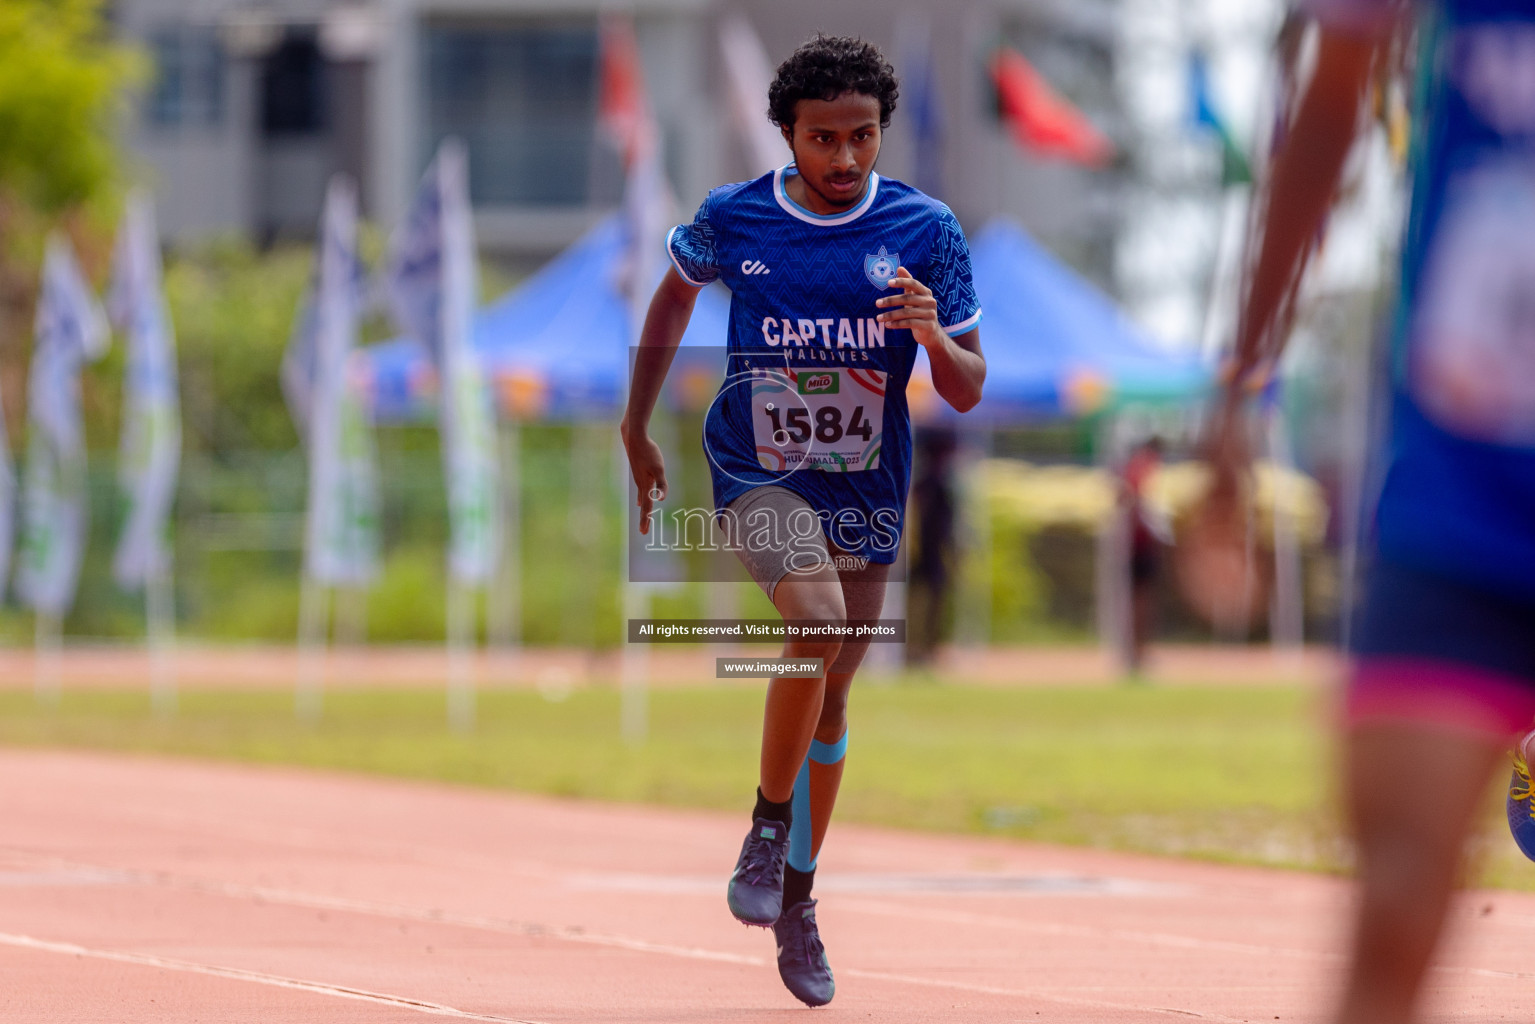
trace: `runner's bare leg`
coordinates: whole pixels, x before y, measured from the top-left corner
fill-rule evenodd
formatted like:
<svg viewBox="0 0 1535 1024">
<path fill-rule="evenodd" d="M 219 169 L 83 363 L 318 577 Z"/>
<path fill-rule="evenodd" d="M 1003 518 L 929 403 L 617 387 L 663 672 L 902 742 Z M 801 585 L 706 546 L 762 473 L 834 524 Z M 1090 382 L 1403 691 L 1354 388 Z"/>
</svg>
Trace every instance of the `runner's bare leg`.
<svg viewBox="0 0 1535 1024">
<path fill-rule="evenodd" d="M 759 783 L 763 796 L 774 803 L 791 800 L 795 780 L 805 759 L 822 714 L 827 679 L 824 674 L 816 678 L 774 678 L 769 682 L 765 707 Z M 845 606 L 839 576 L 831 565 L 823 565 L 813 573 L 788 575 L 774 587 L 773 601 L 781 616 L 786 620 L 811 620 L 839 625 L 846 620 Z M 828 668 L 841 650 L 841 641 L 837 639 L 786 641 L 782 651 L 784 658 L 820 658 Z"/>
<path fill-rule="evenodd" d="M 1421 988 L 1422 980 L 1441 933 L 1446 912 L 1462 866 L 1463 847 L 1493 773 L 1506 755 L 1506 744 L 1498 739 L 1412 722 L 1369 722 L 1354 726 L 1347 738 L 1345 793 L 1357 849 L 1358 904 L 1349 978 L 1337 1019 L 1338 1024 L 1409 1024 Z"/>
</svg>

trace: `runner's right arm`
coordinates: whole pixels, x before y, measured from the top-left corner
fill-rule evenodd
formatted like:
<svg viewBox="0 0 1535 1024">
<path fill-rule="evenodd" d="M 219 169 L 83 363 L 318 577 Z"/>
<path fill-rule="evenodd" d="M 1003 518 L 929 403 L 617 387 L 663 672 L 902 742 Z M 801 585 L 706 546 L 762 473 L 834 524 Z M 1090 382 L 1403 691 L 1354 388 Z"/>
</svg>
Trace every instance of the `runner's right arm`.
<svg viewBox="0 0 1535 1024">
<path fill-rule="evenodd" d="M 648 425 L 677 348 L 690 321 L 699 288 L 686 282 L 674 268 L 668 271 L 651 300 L 636 354 L 627 407 L 620 425 L 620 431 L 637 488 L 641 534 L 647 534 L 654 501 L 664 499 L 667 489 L 663 456 L 659 447 L 649 436 Z"/>
</svg>

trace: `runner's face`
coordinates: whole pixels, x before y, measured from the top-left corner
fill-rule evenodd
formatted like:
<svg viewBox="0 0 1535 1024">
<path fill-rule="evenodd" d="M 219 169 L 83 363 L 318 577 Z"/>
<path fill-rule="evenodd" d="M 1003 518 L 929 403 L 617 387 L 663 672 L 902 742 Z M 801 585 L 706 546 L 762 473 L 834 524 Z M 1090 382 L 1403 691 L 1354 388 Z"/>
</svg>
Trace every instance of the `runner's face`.
<svg viewBox="0 0 1535 1024">
<path fill-rule="evenodd" d="M 880 103 L 876 97 L 850 91 L 832 100 L 802 99 L 796 104 L 794 125 L 783 132 L 790 145 L 800 177 L 806 188 L 812 212 L 833 212 L 849 208 L 862 199 L 881 148 Z"/>
</svg>

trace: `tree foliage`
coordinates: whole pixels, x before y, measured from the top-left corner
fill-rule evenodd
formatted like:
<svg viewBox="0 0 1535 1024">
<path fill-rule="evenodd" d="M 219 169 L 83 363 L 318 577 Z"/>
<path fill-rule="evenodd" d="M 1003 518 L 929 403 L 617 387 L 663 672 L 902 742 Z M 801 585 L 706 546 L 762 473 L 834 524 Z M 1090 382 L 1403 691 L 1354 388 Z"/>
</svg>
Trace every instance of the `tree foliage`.
<svg viewBox="0 0 1535 1024">
<path fill-rule="evenodd" d="M 31 311 L 36 297 L 44 240 L 49 229 L 62 223 L 81 252 L 88 274 L 100 276 L 110 251 L 111 221 L 125 163 L 121 153 L 121 127 L 131 89 L 148 66 L 137 51 L 113 40 L 101 0 L 0 0 L 0 391 L 11 438 L 19 437 Z"/>
<path fill-rule="evenodd" d="M 0 188 L 11 201 L 48 215 L 94 199 L 117 181 L 121 163 L 118 153 L 118 119 L 126 99 L 126 88 L 140 77 L 145 64 L 135 51 L 112 40 L 102 12 L 103 0 L 0 0 Z"/>
</svg>

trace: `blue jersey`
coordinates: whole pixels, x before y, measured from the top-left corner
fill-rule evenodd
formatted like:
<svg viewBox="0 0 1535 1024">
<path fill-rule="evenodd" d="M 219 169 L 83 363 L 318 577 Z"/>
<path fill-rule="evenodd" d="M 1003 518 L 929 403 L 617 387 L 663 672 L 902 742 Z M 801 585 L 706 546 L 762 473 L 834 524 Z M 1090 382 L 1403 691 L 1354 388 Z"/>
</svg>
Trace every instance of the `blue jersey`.
<svg viewBox="0 0 1535 1024">
<path fill-rule="evenodd" d="M 679 225 L 666 238 L 676 272 L 694 286 L 721 279 L 731 291 L 726 377 L 706 417 L 704 435 L 717 511 L 754 487 L 775 484 L 799 493 L 820 514 L 826 537 L 843 550 L 886 564 L 893 562 L 900 540 L 910 476 L 912 443 L 906 389 L 918 348 L 909 331 L 878 323 L 877 298 L 896 293 L 886 287 L 900 265 L 934 292 L 940 323 L 952 337 L 973 330 L 980 320 L 967 242 L 949 208 L 901 182 L 871 174 L 865 197 L 850 210 L 834 215 L 813 214 L 790 199 L 784 183 L 796 173 L 793 164 L 755 180 L 721 187 L 709 193 L 691 224 Z"/>
<path fill-rule="evenodd" d="M 1421 6 L 1419 71 L 1411 171 L 1413 187 L 1396 316 L 1392 326 L 1391 423 L 1375 523 L 1377 547 L 1391 560 L 1523 598 L 1535 596 L 1535 5 L 1527 0 L 1445 0 Z M 1401 4 L 1384 0 L 1313 0 L 1312 9 L 1344 30 L 1374 31 L 1398 13 Z"/>
</svg>

